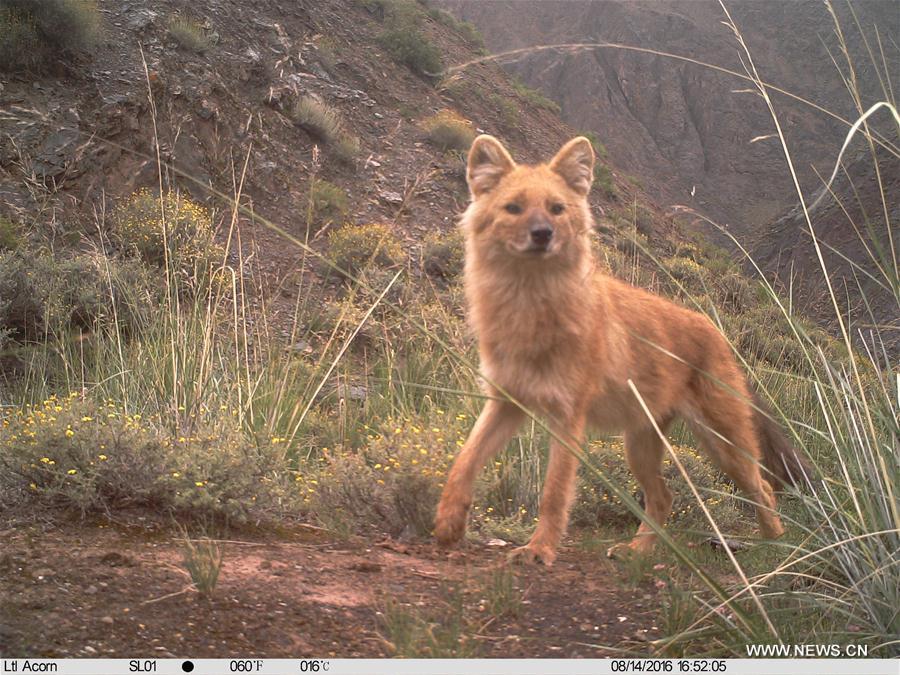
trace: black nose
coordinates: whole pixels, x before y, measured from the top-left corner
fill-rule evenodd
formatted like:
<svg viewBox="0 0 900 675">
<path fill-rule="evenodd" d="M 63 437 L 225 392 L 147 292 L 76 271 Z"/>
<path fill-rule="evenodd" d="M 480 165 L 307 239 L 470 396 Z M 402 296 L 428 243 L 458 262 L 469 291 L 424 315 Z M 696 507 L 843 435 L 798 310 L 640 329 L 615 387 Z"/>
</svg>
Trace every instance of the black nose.
<svg viewBox="0 0 900 675">
<path fill-rule="evenodd" d="M 533 243 L 538 246 L 545 247 L 548 245 L 553 235 L 553 229 L 546 226 L 539 226 L 537 227 L 533 227 L 530 231 L 530 235 Z"/>
</svg>

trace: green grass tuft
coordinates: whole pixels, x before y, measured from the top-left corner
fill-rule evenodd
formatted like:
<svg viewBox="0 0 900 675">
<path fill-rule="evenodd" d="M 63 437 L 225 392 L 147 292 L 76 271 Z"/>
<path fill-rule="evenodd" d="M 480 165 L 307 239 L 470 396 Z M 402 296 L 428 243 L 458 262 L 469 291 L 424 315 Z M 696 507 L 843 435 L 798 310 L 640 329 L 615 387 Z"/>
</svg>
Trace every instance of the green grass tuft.
<svg viewBox="0 0 900 675">
<path fill-rule="evenodd" d="M 310 198 L 312 210 L 312 219 L 316 230 L 330 224 L 340 224 L 349 211 L 349 202 L 346 192 L 338 186 L 323 179 L 313 178 L 310 184 Z"/>
<path fill-rule="evenodd" d="M 100 36 L 102 19 L 95 0 L 0 0 L 0 69 L 12 71 L 23 70 L 41 70 L 50 66 L 56 61 L 69 60 L 77 54 L 91 51 L 96 45 Z"/>
<path fill-rule="evenodd" d="M 5 251 L 11 251 L 15 250 L 21 246 L 23 241 L 20 229 L 14 222 L 0 215 L 0 252 Z"/>
<path fill-rule="evenodd" d="M 169 33 L 182 48 L 200 54 L 207 52 L 213 45 L 212 37 L 202 24 L 196 20 L 182 15 L 176 15 L 169 20 L 168 29 Z"/>
<path fill-rule="evenodd" d="M 512 85 L 516 94 L 530 105 L 550 112 L 557 115 L 561 114 L 561 109 L 559 105 L 539 91 L 527 85 L 519 80 L 514 79 Z"/>
<path fill-rule="evenodd" d="M 435 78 L 444 69 L 440 51 L 428 38 L 415 27 L 407 26 L 397 26 L 386 30 L 378 38 L 379 43 L 395 61 L 407 67 L 416 74 Z"/>
</svg>

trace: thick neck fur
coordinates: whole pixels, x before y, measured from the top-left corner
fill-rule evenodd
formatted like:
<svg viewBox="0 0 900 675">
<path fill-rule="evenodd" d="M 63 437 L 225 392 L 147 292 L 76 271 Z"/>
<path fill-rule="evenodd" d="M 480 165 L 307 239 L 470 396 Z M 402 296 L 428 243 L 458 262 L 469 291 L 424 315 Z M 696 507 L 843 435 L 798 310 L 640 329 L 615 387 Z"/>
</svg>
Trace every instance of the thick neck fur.
<svg viewBox="0 0 900 675">
<path fill-rule="evenodd" d="M 470 230 L 467 234 L 465 281 L 470 323 L 478 336 L 483 358 L 514 357 L 539 360 L 553 357 L 558 351 L 569 352 L 573 349 L 583 349 L 586 343 L 584 336 L 590 333 L 597 318 L 598 291 L 594 279 L 594 264 L 587 233 L 581 236 L 567 256 L 556 259 L 521 259 L 480 244 Z"/>
</svg>

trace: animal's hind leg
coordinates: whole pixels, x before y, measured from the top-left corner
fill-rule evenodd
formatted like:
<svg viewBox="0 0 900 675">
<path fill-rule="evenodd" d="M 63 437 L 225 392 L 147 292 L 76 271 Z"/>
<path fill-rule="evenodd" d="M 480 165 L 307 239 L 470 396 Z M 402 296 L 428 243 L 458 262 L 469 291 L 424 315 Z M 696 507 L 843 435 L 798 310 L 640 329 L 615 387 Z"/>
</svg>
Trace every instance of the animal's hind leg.
<svg viewBox="0 0 900 675">
<path fill-rule="evenodd" d="M 625 453 L 629 467 L 643 491 L 646 514 L 662 527 L 670 513 L 672 504 L 672 496 L 661 474 L 662 461 L 665 449 L 662 439 L 652 427 L 647 427 L 638 431 L 630 431 L 625 434 Z M 608 557 L 622 557 L 636 553 L 643 555 L 651 552 L 656 542 L 657 535 L 647 523 L 642 522 L 632 542 L 616 544 L 607 551 Z M 668 427 L 670 420 L 659 426 L 664 430 Z"/>
<path fill-rule="evenodd" d="M 749 405 L 732 394 L 720 393 L 728 397 L 725 406 L 706 405 L 702 412 L 702 419 L 695 421 L 692 425 L 695 435 L 699 437 L 704 448 L 716 463 L 734 482 L 754 504 L 762 536 L 766 538 L 777 538 L 783 534 L 784 528 L 775 509 L 776 503 L 771 485 L 763 478 L 759 463 L 761 455 Z"/>
</svg>

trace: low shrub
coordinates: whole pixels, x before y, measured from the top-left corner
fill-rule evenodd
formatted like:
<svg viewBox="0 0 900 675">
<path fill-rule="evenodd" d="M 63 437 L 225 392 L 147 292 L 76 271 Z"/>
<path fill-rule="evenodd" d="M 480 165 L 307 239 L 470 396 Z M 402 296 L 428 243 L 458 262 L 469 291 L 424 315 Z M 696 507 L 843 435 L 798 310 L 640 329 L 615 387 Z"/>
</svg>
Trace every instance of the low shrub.
<svg viewBox="0 0 900 675">
<path fill-rule="evenodd" d="M 482 48 L 485 44 L 483 36 L 474 24 L 470 22 L 458 19 L 451 13 L 445 10 L 430 7 L 427 11 L 428 16 L 439 23 L 450 28 L 456 32 L 465 40 L 476 47 Z"/>
<path fill-rule="evenodd" d="M 424 271 L 431 277 L 446 281 L 454 280 L 462 273 L 464 264 L 464 243 L 463 236 L 456 228 L 445 234 L 433 233 L 426 238 L 423 245 L 422 260 Z"/>
<path fill-rule="evenodd" d="M 500 119 L 504 126 L 508 128 L 514 128 L 521 123 L 521 114 L 520 107 L 510 98 L 496 94 L 490 94 L 488 97 L 489 102 L 497 108 Z"/>
<path fill-rule="evenodd" d="M 329 236 L 329 245 L 327 254 L 330 260 L 347 273 L 355 275 L 369 265 L 389 267 L 405 261 L 405 254 L 390 224 L 373 223 L 360 225 L 347 225 L 331 232 Z"/>
<path fill-rule="evenodd" d="M 136 255 L 146 263 L 160 267 L 168 266 L 181 274 L 183 281 L 206 278 L 202 272 L 221 259 L 222 250 L 214 244 L 215 232 L 210 211 L 185 195 L 170 190 L 160 197 L 145 189 L 141 189 L 119 203 L 113 214 L 111 233 L 113 240 L 123 252 Z"/>
<path fill-rule="evenodd" d="M 169 33 L 181 47 L 190 51 L 203 54 L 213 46 L 213 38 L 200 22 L 185 16 L 177 15 L 169 19 L 168 29 Z"/>
<path fill-rule="evenodd" d="M 513 80 L 513 88 L 517 95 L 531 105 L 538 108 L 546 110 L 558 115 L 561 111 L 560 105 L 547 97 L 539 91 L 529 86 L 518 80 Z"/>
<path fill-rule="evenodd" d="M 737 498 L 729 496 L 735 493 L 733 486 L 709 459 L 691 447 L 675 447 L 677 455 L 720 528 L 724 531 L 733 531 L 741 522 L 754 523 L 752 512 Z M 573 525 L 590 528 L 601 522 L 608 525 L 636 526 L 639 520 L 617 496 L 606 488 L 590 471 L 583 471 L 572 513 Z M 672 514 L 668 522 L 677 527 L 704 530 L 709 528 L 708 521 L 685 480 L 667 453 L 663 461 L 663 476 L 674 497 Z M 592 465 L 598 468 L 611 480 L 635 496 L 639 495 L 640 489 L 624 459 L 624 448 L 621 441 L 590 446 L 589 451 Z"/>
<path fill-rule="evenodd" d="M 702 293 L 706 290 L 708 277 L 703 267 L 692 259 L 679 256 L 675 256 L 661 260 L 665 270 L 671 275 L 670 284 L 675 293 L 682 294 L 679 284 L 690 294 Z"/>
<path fill-rule="evenodd" d="M 312 478 L 300 477 L 301 481 L 310 484 L 311 507 L 322 522 L 333 529 L 345 531 L 375 531 L 392 535 L 427 536 L 432 532 L 435 510 L 445 477 L 456 451 L 463 444 L 464 434 L 457 420 L 447 417 L 421 425 L 407 419 L 389 419 L 377 429 L 368 429 L 367 444 L 358 450 L 340 449 L 327 452 Z"/>
<path fill-rule="evenodd" d="M 607 159 L 608 155 L 608 151 L 595 132 L 587 131 L 580 134 L 589 140 L 594 150 L 595 154 L 598 159 Z"/>
<path fill-rule="evenodd" d="M 358 137 L 345 133 L 331 146 L 334 153 L 338 160 L 346 164 L 350 163 L 359 155 L 361 148 L 361 144 Z"/>
<path fill-rule="evenodd" d="M 343 221 L 349 210 L 349 202 L 346 194 L 342 188 L 323 179 L 313 178 L 310 185 L 310 198 L 312 209 L 312 218 L 313 224 L 317 230 L 331 223 Z"/>
<path fill-rule="evenodd" d="M 338 110 L 311 96 L 302 96 L 295 104 L 290 113 L 293 122 L 305 130 L 315 138 L 327 144 L 333 151 L 339 160 L 348 162 L 358 155 L 360 150 L 360 143 L 358 138 L 347 132 L 342 118 Z"/>
<path fill-rule="evenodd" d="M 14 222 L 0 215 L 0 252 L 7 250 L 16 250 L 22 243 L 22 237 L 18 227 Z"/>
<path fill-rule="evenodd" d="M 736 272 L 728 272 L 714 278 L 714 287 L 718 302 L 727 312 L 740 313 L 748 311 L 756 302 L 756 292 L 753 284 L 744 276 Z"/>
<path fill-rule="evenodd" d="M 127 333 L 135 332 L 145 321 L 158 299 L 151 273 L 137 261 L 89 253 L 66 257 L 24 249 L 0 254 L 0 298 L 6 299 L 0 306 L 0 329 L 13 339 L 31 341 L 51 333 L 59 333 L 72 328 L 90 329 L 117 321 L 120 328 Z"/>
<path fill-rule="evenodd" d="M 43 300 L 36 287 L 39 277 L 34 275 L 34 261 L 17 252 L 0 253 L 0 328 L 7 338 L 22 339 L 33 339 L 44 332 L 46 317 Z"/>
<path fill-rule="evenodd" d="M 427 133 L 428 140 L 442 151 L 467 151 L 476 135 L 473 124 L 454 111 L 445 108 L 424 121 L 423 126 Z"/>
<path fill-rule="evenodd" d="M 101 17 L 95 0 L 0 0 L 0 70 L 40 69 L 47 66 L 55 59 L 67 58 L 77 53 L 88 51 L 95 46 L 100 35 Z"/>
<path fill-rule="evenodd" d="M 444 69 L 440 50 L 412 24 L 401 24 L 396 24 L 385 31 L 378 37 L 378 42 L 396 62 L 404 65 L 417 74 L 428 76 L 436 76 Z"/>
<path fill-rule="evenodd" d="M 617 189 L 615 185 L 612 172 L 608 165 L 601 161 L 597 161 L 594 166 L 594 179 L 595 185 L 601 192 L 605 198 L 609 200 L 616 199 L 618 195 Z"/>
<path fill-rule="evenodd" d="M 302 96 L 297 101 L 292 109 L 291 116 L 295 124 L 301 127 L 318 139 L 328 143 L 336 141 L 340 136 L 343 130 L 343 123 L 340 113 L 335 109 L 323 102 L 311 96 Z"/>
<path fill-rule="evenodd" d="M 271 459 L 277 455 L 268 447 L 250 447 L 239 434 L 221 430 L 209 434 L 196 432 L 190 436 L 170 436 L 155 429 L 152 423 L 112 402 L 97 405 L 73 395 L 61 398 L 53 397 L 31 407 L 4 412 L 0 426 L 0 480 L 7 495 L 18 494 L 21 498 L 47 508 L 83 513 L 108 513 L 136 508 L 149 509 L 159 516 L 170 515 L 199 520 L 240 523 L 280 509 L 278 504 L 289 497 Z"/>
</svg>

